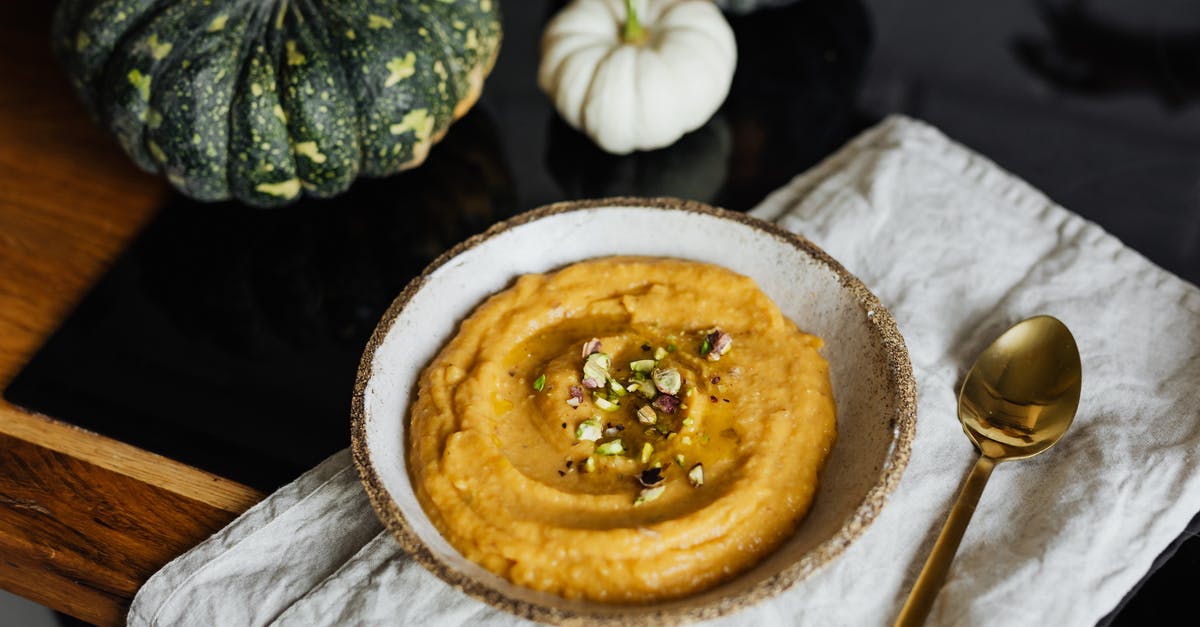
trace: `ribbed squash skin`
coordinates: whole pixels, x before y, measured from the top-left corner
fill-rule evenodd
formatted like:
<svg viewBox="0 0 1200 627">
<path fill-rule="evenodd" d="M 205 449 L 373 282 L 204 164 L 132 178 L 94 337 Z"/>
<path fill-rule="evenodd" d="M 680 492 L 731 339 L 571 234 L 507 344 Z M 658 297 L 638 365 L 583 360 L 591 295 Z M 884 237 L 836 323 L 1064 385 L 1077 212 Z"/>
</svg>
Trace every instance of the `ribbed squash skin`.
<svg viewBox="0 0 1200 627">
<path fill-rule="evenodd" d="M 501 37 L 497 0 L 63 0 L 56 13 L 53 36 L 55 50 L 88 109 L 112 130 L 129 156 L 146 170 L 164 173 L 177 190 L 199 200 L 237 199 L 255 206 L 279 206 L 295 200 L 303 193 L 324 197 L 343 192 L 358 175 L 383 176 L 416 166 L 453 121 L 471 108 L 496 57 Z"/>
</svg>

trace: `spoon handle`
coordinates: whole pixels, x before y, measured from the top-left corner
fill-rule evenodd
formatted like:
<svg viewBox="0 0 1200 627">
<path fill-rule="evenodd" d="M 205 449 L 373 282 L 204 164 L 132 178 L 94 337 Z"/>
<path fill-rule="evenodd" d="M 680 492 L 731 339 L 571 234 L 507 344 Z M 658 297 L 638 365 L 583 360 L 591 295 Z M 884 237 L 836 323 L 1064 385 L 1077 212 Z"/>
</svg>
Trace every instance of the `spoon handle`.
<svg viewBox="0 0 1200 627">
<path fill-rule="evenodd" d="M 952 561 L 996 462 L 990 457 L 981 455 L 964 483 L 947 520 L 912 590 L 895 623 L 895 627 L 915 627 L 924 623 L 944 582 Z"/>
</svg>

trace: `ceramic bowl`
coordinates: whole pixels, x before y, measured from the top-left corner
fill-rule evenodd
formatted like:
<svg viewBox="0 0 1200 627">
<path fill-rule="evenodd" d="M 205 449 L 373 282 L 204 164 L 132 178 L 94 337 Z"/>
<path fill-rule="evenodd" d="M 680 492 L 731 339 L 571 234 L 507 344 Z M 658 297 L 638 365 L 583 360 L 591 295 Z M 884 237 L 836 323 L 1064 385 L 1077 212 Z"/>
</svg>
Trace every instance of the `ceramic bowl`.
<svg viewBox="0 0 1200 627">
<path fill-rule="evenodd" d="M 718 617 L 778 593 L 835 559 L 869 526 L 898 482 L 909 457 L 915 429 L 915 386 L 905 345 L 890 314 L 857 278 L 809 241 L 744 215 L 681 200 L 619 198 L 555 204 L 516 216 L 466 241 L 439 257 L 397 297 L 377 327 L 361 360 L 353 399 L 352 450 L 364 487 L 379 518 L 412 557 L 444 581 L 489 604 L 532 620 L 551 623 L 674 623 Z M 723 585 L 684 599 L 645 605 L 620 605 L 571 600 L 517 586 L 463 558 L 440 535 L 417 502 L 406 466 L 407 415 L 419 374 L 457 330 L 460 321 L 490 295 L 509 286 L 518 275 L 550 271 L 580 260 L 611 255 L 643 255 L 671 257 L 714 263 L 753 278 L 790 319 L 806 331 L 822 337 L 837 405 L 838 440 L 825 467 L 814 503 L 793 537 L 757 566 Z"/>
</svg>

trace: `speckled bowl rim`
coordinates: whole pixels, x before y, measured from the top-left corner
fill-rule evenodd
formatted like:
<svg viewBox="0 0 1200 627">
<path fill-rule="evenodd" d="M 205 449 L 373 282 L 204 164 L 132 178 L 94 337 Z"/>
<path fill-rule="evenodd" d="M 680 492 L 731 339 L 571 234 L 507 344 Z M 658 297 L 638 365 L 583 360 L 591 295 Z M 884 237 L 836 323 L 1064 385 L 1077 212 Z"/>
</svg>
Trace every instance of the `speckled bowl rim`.
<svg viewBox="0 0 1200 627">
<path fill-rule="evenodd" d="M 783 592 L 836 558 L 870 526 L 901 479 L 910 457 L 916 428 L 916 386 L 906 345 L 889 311 L 861 281 L 816 245 L 804 238 L 765 221 L 744 214 L 676 198 L 615 197 L 561 202 L 536 208 L 496 224 L 441 254 L 404 288 L 384 314 L 367 343 L 358 368 L 352 400 L 351 439 L 352 456 L 370 502 L 377 515 L 405 552 L 440 579 L 470 596 L 499 609 L 536 622 L 566 625 L 636 623 L 643 625 L 668 625 L 712 619 L 741 610 Z M 548 606 L 513 598 L 438 559 L 415 532 L 395 501 L 391 498 L 372 463 L 366 440 L 365 392 L 378 348 L 409 301 L 422 289 L 433 272 L 462 253 L 510 229 L 551 216 L 604 207 L 635 207 L 698 213 L 732 221 L 757 229 L 789 244 L 835 273 L 865 311 L 875 312 L 866 321 L 884 351 L 887 362 L 888 388 L 893 390 L 896 403 L 891 450 L 884 461 L 879 480 L 834 535 L 825 540 L 784 569 L 739 593 L 700 605 L 684 605 L 656 610 L 651 604 L 644 614 L 619 616 Z"/>
</svg>

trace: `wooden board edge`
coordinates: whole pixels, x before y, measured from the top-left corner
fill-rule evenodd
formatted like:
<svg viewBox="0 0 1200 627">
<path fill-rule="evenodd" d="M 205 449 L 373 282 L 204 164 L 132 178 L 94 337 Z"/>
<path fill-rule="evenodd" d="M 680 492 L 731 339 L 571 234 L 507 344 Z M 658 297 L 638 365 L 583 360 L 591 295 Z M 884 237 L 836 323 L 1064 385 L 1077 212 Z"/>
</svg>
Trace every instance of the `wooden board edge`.
<svg viewBox="0 0 1200 627">
<path fill-rule="evenodd" d="M 240 514 L 266 497 L 265 493 L 239 483 L 120 441 L 16 407 L 6 402 L 0 402 L 0 432 L 78 459 L 197 501 L 229 513 Z"/>
</svg>

